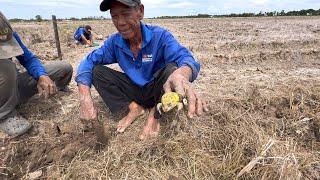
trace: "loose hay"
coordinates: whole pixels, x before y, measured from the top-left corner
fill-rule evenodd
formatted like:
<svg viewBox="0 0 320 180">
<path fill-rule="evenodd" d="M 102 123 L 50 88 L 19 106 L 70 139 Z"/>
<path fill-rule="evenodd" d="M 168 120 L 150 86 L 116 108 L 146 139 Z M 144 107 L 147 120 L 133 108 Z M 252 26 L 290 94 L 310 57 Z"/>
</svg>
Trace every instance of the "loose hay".
<svg viewBox="0 0 320 180">
<path fill-rule="evenodd" d="M 104 121 L 109 139 L 108 146 L 98 152 L 95 148 L 96 144 L 95 133 L 79 121 L 76 86 L 73 81 L 70 88 L 76 92 L 69 94 L 61 93 L 47 102 L 41 102 L 40 106 L 36 98 L 19 108 L 20 113 L 33 122 L 38 130 L 18 139 L 10 139 L 0 134 L 0 178 L 16 179 L 41 172 L 41 178 L 58 179 L 233 179 L 318 179 L 320 175 L 320 91 L 319 34 L 313 32 L 320 27 L 319 18 L 303 17 L 299 18 L 241 18 L 211 19 L 147 20 L 154 24 L 158 24 L 171 30 L 184 45 L 189 47 L 202 64 L 201 75 L 193 86 L 204 93 L 204 97 L 209 101 L 210 112 L 203 117 L 190 120 L 182 113 L 178 115 L 174 112 L 164 116 L 160 138 L 142 142 L 137 138 L 141 132 L 146 116 L 141 117 L 129 127 L 123 135 L 114 133 L 119 116 L 112 116 L 96 92 L 93 93 L 94 99 L 100 110 L 99 118 Z M 44 60 L 53 60 L 54 45 L 50 35 L 50 22 L 38 23 L 41 42 L 27 44 Z M 62 36 L 62 46 L 65 57 L 76 67 L 79 62 L 90 49 L 68 45 L 70 41 L 67 36 Z M 92 25 L 97 33 L 106 37 L 115 30 L 110 21 L 85 23 Z M 61 22 L 60 29 L 69 35 L 78 26 L 77 22 Z M 26 30 L 29 24 L 13 24 L 24 38 L 32 36 Z"/>
</svg>

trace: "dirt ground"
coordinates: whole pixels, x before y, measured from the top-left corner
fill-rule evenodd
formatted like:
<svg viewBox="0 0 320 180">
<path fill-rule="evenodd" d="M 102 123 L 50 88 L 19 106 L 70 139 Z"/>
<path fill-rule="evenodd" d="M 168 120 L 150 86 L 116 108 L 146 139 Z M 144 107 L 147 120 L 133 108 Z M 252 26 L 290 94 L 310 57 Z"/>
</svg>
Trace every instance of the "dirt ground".
<svg viewBox="0 0 320 180">
<path fill-rule="evenodd" d="M 95 131 L 79 120 L 79 106 L 76 82 L 72 81 L 70 87 L 73 92 L 69 93 L 61 92 L 47 101 L 34 97 L 29 102 L 18 107 L 18 112 L 32 122 L 35 127 L 30 133 L 18 138 L 10 138 L 0 133 L 0 179 L 86 179 L 251 179 L 320 179 L 320 21 L 320 17 L 264 17 L 259 18 L 184 19 L 164 20 L 144 20 L 148 23 L 164 27 L 171 31 L 178 40 L 191 51 L 201 64 L 201 71 L 199 77 L 193 84 L 194 88 L 202 92 L 210 107 L 210 112 L 202 117 L 191 120 L 186 118 L 185 113 L 171 112 L 163 117 L 160 138 L 142 142 L 138 138 L 146 119 L 146 114 L 136 121 L 122 134 L 115 133 L 115 128 L 120 116 L 111 114 L 95 90 L 92 90 L 95 103 L 99 109 L 99 118 L 107 135 L 107 146 L 97 148 Z M 12 25 L 22 37 L 25 43 L 44 63 L 57 59 L 51 21 L 39 23 L 17 23 Z M 64 59 L 71 63 L 75 70 L 83 57 L 94 49 L 74 45 L 72 35 L 77 26 L 91 24 L 95 33 L 106 37 L 115 31 L 111 21 L 106 21 L 78 22 L 64 21 L 59 23 L 60 37 Z M 118 69 L 116 65 L 111 66 Z"/>
</svg>

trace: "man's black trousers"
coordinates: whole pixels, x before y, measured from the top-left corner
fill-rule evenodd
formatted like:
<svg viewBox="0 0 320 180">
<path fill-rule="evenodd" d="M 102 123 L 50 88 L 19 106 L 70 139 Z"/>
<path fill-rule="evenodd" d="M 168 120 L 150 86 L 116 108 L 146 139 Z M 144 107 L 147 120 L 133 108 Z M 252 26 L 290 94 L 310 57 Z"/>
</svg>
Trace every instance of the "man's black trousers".
<svg viewBox="0 0 320 180">
<path fill-rule="evenodd" d="M 161 69 L 154 74 L 154 80 L 149 83 L 143 87 L 140 87 L 133 83 L 127 75 L 112 69 L 105 66 L 99 65 L 95 66 L 93 70 L 93 84 L 105 103 L 109 108 L 112 113 L 117 113 L 121 111 L 127 111 L 129 104 L 133 101 L 145 108 L 151 108 L 155 106 L 160 100 L 163 93 L 163 86 L 169 77 L 177 68 L 175 63 L 169 63 L 165 68 Z"/>
</svg>

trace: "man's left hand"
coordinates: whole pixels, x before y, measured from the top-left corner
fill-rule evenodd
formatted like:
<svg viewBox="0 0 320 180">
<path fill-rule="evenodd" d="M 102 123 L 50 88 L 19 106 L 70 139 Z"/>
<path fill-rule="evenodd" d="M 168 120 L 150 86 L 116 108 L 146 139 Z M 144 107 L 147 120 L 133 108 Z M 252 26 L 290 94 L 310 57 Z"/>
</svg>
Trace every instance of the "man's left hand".
<svg viewBox="0 0 320 180">
<path fill-rule="evenodd" d="M 192 118 L 196 115 L 201 116 L 205 110 L 206 113 L 208 110 L 206 102 L 202 99 L 200 95 L 191 87 L 191 82 L 190 84 L 189 80 L 192 75 L 192 71 L 190 67 L 186 66 L 182 66 L 173 72 L 168 78 L 166 82 L 163 87 L 165 92 L 169 92 L 173 91 L 181 95 L 182 96 L 187 98 L 188 102 L 188 118 Z"/>
<path fill-rule="evenodd" d="M 40 75 L 37 86 L 39 94 L 41 95 L 39 96 L 43 96 L 46 100 L 47 99 L 52 95 L 53 95 L 57 92 L 57 88 L 55 84 L 50 78 L 51 77 L 49 77 L 45 75 L 41 76 Z"/>
</svg>

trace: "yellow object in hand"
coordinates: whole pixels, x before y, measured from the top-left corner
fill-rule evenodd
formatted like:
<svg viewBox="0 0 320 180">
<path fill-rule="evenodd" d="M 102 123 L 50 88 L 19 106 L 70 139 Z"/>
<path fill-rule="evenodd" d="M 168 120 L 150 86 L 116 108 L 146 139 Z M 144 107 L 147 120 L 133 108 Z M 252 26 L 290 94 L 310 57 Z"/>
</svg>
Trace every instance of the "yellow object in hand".
<svg viewBox="0 0 320 180">
<path fill-rule="evenodd" d="M 181 97 L 178 93 L 174 92 L 167 92 L 169 93 L 165 93 L 161 98 L 161 103 L 158 103 L 157 105 L 157 109 L 160 113 L 161 115 L 161 112 L 167 112 L 177 107 L 179 111 L 180 110 L 182 109 L 184 105 L 187 105 L 187 101 L 186 99 Z"/>
</svg>

